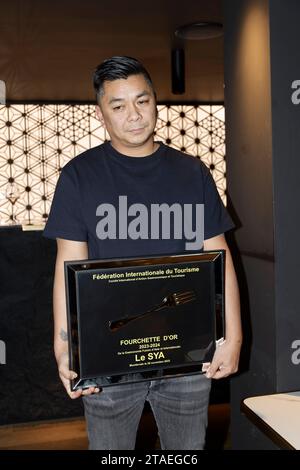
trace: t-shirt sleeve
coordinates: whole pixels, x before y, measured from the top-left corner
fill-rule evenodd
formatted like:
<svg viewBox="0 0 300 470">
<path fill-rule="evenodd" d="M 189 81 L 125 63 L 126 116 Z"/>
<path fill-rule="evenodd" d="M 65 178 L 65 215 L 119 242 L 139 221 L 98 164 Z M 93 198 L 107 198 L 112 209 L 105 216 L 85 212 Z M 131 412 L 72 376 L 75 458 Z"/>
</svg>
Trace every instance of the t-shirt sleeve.
<svg viewBox="0 0 300 470">
<path fill-rule="evenodd" d="M 216 185 L 212 176 L 208 168 L 205 168 L 204 173 L 204 239 L 206 240 L 213 237 L 221 234 L 233 228 L 234 228 L 234 224 L 226 209 L 218 192 Z"/>
<path fill-rule="evenodd" d="M 79 192 L 76 176 L 76 174 L 68 169 L 64 168 L 62 171 L 57 183 L 51 208 L 48 220 L 42 235 L 48 238 L 59 238 L 76 241 L 87 241 L 87 232 L 82 215 Z"/>
</svg>

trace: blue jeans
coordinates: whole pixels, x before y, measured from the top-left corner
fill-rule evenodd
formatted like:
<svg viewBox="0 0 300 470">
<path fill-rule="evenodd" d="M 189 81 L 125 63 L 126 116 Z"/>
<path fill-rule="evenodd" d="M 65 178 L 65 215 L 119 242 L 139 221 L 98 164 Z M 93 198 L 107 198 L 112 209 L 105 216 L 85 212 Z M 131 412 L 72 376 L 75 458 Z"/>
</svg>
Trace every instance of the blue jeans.
<svg viewBox="0 0 300 470">
<path fill-rule="evenodd" d="M 83 397 L 89 442 L 89 448 L 95 450 L 131 450 L 135 448 L 136 435 L 145 401 L 150 403 L 157 425 L 162 449 L 175 450 L 182 450 L 203 449 L 204 445 L 207 422 L 207 414 L 211 381 L 203 375 L 198 374 L 187 376 L 156 380 L 106 387 L 98 394 Z"/>
</svg>

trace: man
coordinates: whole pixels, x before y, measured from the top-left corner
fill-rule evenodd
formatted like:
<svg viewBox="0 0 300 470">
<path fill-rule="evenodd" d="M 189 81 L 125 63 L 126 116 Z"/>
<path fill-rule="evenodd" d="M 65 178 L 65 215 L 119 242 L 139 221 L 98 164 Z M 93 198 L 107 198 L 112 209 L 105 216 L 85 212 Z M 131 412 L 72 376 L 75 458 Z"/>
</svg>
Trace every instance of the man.
<svg viewBox="0 0 300 470">
<path fill-rule="evenodd" d="M 199 160 L 154 141 L 153 133 L 157 116 L 155 93 L 149 74 L 137 60 L 127 57 L 111 57 L 98 66 L 94 74 L 94 83 L 97 99 L 96 114 L 110 136 L 111 140 L 76 157 L 63 168 L 56 190 L 48 222 L 44 234 L 57 240 L 57 256 L 54 286 L 55 351 L 60 377 L 71 399 L 83 396 L 90 445 L 90 449 L 134 449 L 136 433 L 145 400 L 150 402 L 158 427 L 162 449 L 202 449 L 204 445 L 211 378 L 219 379 L 237 371 L 241 341 L 241 332 L 238 287 L 230 253 L 223 234 L 227 230 L 232 228 L 232 223 L 220 199 L 209 171 Z M 186 239 L 175 237 L 130 236 L 116 230 L 111 234 L 105 233 L 99 224 L 104 213 L 98 209 L 103 202 L 118 206 L 120 196 L 126 196 L 128 204 L 143 204 L 150 209 L 151 204 L 204 204 L 204 250 L 226 250 L 226 340 L 216 351 L 209 369 L 203 374 L 107 387 L 101 390 L 92 387 L 87 390 L 70 392 L 69 381 L 76 374 L 69 370 L 63 264 L 65 260 L 90 259 L 182 253 L 186 251 Z M 199 251 L 200 247 L 195 244 L 195 249 Z"/>
</svg>

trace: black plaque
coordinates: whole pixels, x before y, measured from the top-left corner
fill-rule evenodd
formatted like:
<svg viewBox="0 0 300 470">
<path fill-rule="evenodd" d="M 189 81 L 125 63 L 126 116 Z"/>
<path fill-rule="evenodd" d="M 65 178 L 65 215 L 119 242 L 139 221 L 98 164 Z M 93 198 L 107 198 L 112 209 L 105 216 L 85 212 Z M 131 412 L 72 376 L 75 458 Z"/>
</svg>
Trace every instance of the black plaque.
<svg viewBox="0 0 300 470">
<path fill-rule="evenodd" d="M 203 363 L 210 362 L 215 351 L 216 341 L 224 335 L 224 270 L 225 252 L 222 250 L 189 254 L 169 255 L 158 257 L 72 261 L 65 261 L 65 270 L 68 328 L 70 369 L 75 371 L 79 376 L 71 382 L 72 390 L 94 386 L 102 387 L 116 384 L 157 379 L 163 377 L 201 373 Z"/>
</svg>

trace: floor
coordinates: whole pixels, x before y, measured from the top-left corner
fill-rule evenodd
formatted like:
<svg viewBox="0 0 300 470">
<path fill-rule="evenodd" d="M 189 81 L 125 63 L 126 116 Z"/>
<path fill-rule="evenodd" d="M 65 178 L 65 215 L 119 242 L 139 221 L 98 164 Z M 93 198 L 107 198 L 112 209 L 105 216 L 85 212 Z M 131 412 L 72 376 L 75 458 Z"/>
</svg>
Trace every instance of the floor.
<svg viewBox="0 0 300 470">
<path fill-rule="evenodd" d="M 84 420 L 83 418 L 75 418 L 66 420 L 60 420 L 4 426 L 0 426 L 0 450 L 78 450 L 87 449 L 88 445 Z M 209 419 L 206 448 L 210 450 L 215 450 L 230 449 L 229 422 L 230 411 L 229 404 L 216 404 L 209 406 Z M 136 449 L 145 450 L 159 449 L 159 441 L 153 416 L 150 410 L 145 409 L 142 417 L 137 436 Z"/>
</svg>

